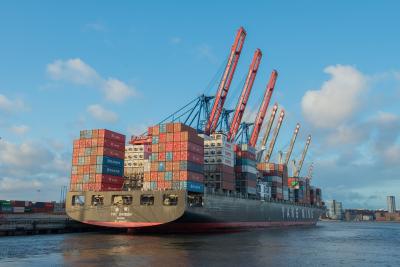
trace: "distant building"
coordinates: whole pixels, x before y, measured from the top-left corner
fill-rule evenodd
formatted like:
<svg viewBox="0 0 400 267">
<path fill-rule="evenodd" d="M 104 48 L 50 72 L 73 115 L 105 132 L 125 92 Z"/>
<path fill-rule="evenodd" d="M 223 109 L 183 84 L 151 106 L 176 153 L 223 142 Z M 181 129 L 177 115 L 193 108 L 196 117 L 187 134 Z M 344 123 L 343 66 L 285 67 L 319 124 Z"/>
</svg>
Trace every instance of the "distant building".
<svg viewBox="0 0 400 267">
<path fill-rule="evenodd" d="M 341 220 L 343 219 L 343 215 L 342 202 L 339 202 L 335 200 L 331 200 L 333 201 L 327 201 L 327 214 L 328 218 L 336 220 Z"/>
<path fill-rule="evenodd" d="M 375 212 L 374 210 L 358 209 L 346 209 L 344 212 L 344 219 L 347 221 L 373 221 L 375 218 Z"/>
<path fill-rule="evenodd" d="M 387 200 L 388 210 L 389 213 L 394 213 L 396 212 L 395 197 L 393 196 L 387 196 Z"/>
</svg>

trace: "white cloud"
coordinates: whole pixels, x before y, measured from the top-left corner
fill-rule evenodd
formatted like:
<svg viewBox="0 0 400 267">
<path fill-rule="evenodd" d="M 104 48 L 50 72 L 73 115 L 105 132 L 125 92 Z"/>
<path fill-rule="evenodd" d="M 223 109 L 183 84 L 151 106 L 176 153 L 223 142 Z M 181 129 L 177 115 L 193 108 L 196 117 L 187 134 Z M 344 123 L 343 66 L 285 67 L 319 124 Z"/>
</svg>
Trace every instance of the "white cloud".
<svg viewBox="0 0 400 267">
<path fill-rule="evenodd" d="M 176 45 L 181 43 L 182 41 L 183 40 L 179 37 L 173 37 L 170 39 L 170 43 Z"/>
<path fill-rule="evenodd" d="M 337 128 L 330 134 L 327 137 L 327 143 L 332 146 L 343 145 L 355 144 L 362 143 L 368 135 L 368 131 L 364 130 L 366 129 L 360 125 L 354 126 L 356 125 L 342 125 Z"/>
<path fill-rule="evenodd" d="M 319 128 L 336 128 L 350 118 L 351 118 L 359 106 L 359 98 L 362 92 L 366 91 L 367 85 L 367 78 L 354 67 L 341 65 L 339 65 L 326 67 L 324 71 L 332 76 L 329 81 L 324 82 L 319 90 L 311 90 L 306 92 L 302 99 L 302 110 L 305 117 L 310 123 Z"/>
<path fill-rule="evenodd" d="M 16 144 L 5 141 L 0 141 L 0 166 L 6 165 L 12 168 L 23 170 L 34 167 L 39 169 L 45 164 L 52 160 L 52 153 L 40 145 L 30 142 L 24 142 L 20 144 Z"/>
<path fill-rule="evenodd" d="M 28 126 L 24 125 L 13 125 L 15 126 L 11 126 L 9 129 L 11 132 L 17 135 L 23 135 L 27 133 L 30 129 Z"/>
<path fill-rule="evenodd" d="M 117 122 L 118 118 L 117 114 L 112 111 L 107 110 L 102 107 L 101 105 L 95 104 L 96 105 L 92 105 L 88 106 L 87 110 L 91 116 L 97 120 L 106 122 L 111 123 Z"/>
<path fill-rule="evenodd" d="M 133 89 L 129 87 L 125 84 L 119 80 L 110 78 L 104 84 L 104 90 L 106 98 L 107 99 L 112 102 L 122 102 L 129 97 L 134 95 L 134 93 Z"/>
<path fill-rule="evenodd" d="M 65 81 L 77 84 L 84 85 L 92 85 L 100 82 L 101 78 L 100 77 L 95 70 L 80 59 L 76 58 L 74 59 L 70 59 L 65 61 L 59 60 L 47 65 L 47 72 L 50 77 L 55 80 Z"/>
<path fill-rule="evenodd" d="M 71 59 L 65 61 L 59 60 L 47 65 L 47 73 L 51 79 L 59 81 L 69 82 L 73 84 L 91 86 L 101 89 L 105 95 L 105 98 L 110 101 L 118 103 L 122 102 L 128 98 L 135 95 L 135 90 L 123 82 L 117 79 L 111 77 L 106 79 L 100 76 L 94 69 L 79 58 Z"/>
<path fill-rule="evenodd" d="M 0 94 L 0 110 L 6 111 L 7 112 L 11 112 L 25 110 L 26 108 L 26 107 L 23 101 L 19 99 L 10 100 L 12 99 L 10 99 L 6 96 L 2 94 Z"/>
</svg>

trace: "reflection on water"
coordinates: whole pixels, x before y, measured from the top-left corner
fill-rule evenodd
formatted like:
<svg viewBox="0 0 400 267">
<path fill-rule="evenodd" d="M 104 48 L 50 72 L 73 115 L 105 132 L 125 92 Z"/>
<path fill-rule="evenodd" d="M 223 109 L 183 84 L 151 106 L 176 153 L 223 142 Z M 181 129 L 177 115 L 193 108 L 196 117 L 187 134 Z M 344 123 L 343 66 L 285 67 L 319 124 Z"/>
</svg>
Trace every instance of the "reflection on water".
<svg viewBox="0 0 400 267">
<path fill-rule="evenodd" d="M 316 227 L 280 229 L 261 229 L 245 232 L 203 235 L 134 235 L 103 233 L 93 233 L 13 237 L 0 238 L 0 266 L 372 266 L 400 266 L 400 224 L 358 223 L 330 223 L 322 222 Z"/>
</svg>

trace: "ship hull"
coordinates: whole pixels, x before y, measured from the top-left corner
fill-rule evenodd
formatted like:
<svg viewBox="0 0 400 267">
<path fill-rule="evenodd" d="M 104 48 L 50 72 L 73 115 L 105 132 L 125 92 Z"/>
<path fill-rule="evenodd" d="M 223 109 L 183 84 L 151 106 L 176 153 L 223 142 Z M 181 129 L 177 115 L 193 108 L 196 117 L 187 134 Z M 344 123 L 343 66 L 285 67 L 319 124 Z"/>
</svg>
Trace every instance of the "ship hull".
<svg viewBox="0 0 400 267">
<path fill-rule="evenodd" d="M 214 194 L 204 194 L 202 206 L 192 206 L 186 202 L 187 192 L 183 190 L 170 190 L 166 191 L 141 191 L 119 192 L 69 192 L 67 198 L 67 213 L 73 219 L 89 224 L 108 227 L 134 229 L 135 231 L 188 232 L 220 231 L 250 228 L 300 226 L 311 226 L 316 224 L 320 215 L 324 212 L 323 208 L 286 202 L 277 202 L 240 198 Z M 94 207 L 87 203 L 82 206 L 70 206 L 73 195 L 84 194 L 86 199 L 90 199 L 93 194 L 105 196 L 105 204 L 101 207 Z M 129 205 L 107 205 L 114 195 L 131 195 L 134 201 Z M 174 206 L 164 206 L 161 200 L 164 194 L 174 194 L 178 196 L 178 203 Z M 141 194 L 151 194 L 155 197 L 154 205 L 148 206 L 140 205 L 140 198 Z"/>
</svg>

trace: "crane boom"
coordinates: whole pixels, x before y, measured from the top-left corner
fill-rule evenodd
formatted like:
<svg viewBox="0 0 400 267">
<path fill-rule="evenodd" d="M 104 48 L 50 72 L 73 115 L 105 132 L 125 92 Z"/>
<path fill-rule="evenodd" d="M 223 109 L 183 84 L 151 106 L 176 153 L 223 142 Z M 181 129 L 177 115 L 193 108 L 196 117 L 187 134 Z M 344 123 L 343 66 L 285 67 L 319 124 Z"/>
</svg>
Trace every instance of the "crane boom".
<svg viewBox="0 0 400 267">
<path fill-rule="evenodd" d="M 267 85 L 263 100 L 259 109 L 257 116 L 255 120 L 254 125 L 250 139 L 249 144 L 249 145 L 254 147 L 256 146 L 261 127 L 263 123 L 266 112 L 274 89 L 277 77 L 278 74 L 276 70 L 273 70 L 271 74 L 270 79 Z"/>
<path fill-rule="evenodd" d="M 300 124 L 298 122 L 297 124 L 293 134 L 289 147 L 288 151 L 286 155 L 285 161 L 284 162 L 287 166 L 290 159 L 290 155 L 291 156 L 296 139 L 300 128 Z"/>
<path fill-rule="evenodd" d="M 236 107 L 235 113 L 228 133 L 227 138 L 230 141 L 234 140 L 238 131 L 241 122 L 247 103 L 255 79 L 262 56 L 262 53 L 260 49 L 257 49 L 254 54 L 245 83 L 240 97 Z"/>
<path fill-rule="evenodd" d="M 305 147 L 302 153 L 302 155 L 297 168 L 296 167 L 295 177 L 298 177 L 302 168 L 308 149 L 309 146 L 311 141 L 311 135 L 309 135 L 307 139 L 307 141 L 305 145 Z"/>
<path fill-rule="evenodd" d="M 271 111 L 270 119 L 269 119 L 264 136 L 262 140 L 260 150 L 257 155 L 257 162 L 261 162 L 262 157 L 265 149 L 266 149 L 266 144 L 268 140 L 270 132 L 272 128 L 273 123 L 275 119 L 278 107 L 278 105 L 279 104 L 275 103 Z"/>
<path fill-rule="evenodd" d="M 271 111 L 271 115 L 267 125 L 266 131 L 263 138 L 261 145 L 261 149 L 265 149 L 266 144 L 268 140 L 270 132 L 272 128 L 273 123 L 276 116 L 277 111 L 278 107 L 278 105 L 279 104 L 275 103 Z"/>
<path fill-rule="evenodd" d="M 224 73 L 220 82 L 219 86 L 210 115 L 207 122 L 205 129 L 205 133 L 209 134 L 215 131 L 225 102 L 236 67 L 239 59 L 246 36 L 246 32 L 242 26 L 238 31 L 233 45 L 228 60 Z"/>
<path fill-rule="evenodd" d="M 265 162 L 269 162 L 270 159 L 276 142 L 279 131 L 283 121 L 285 115 L 285 111 L 282 109 L 280 113 L 279 119 L 275 128 L 273 134 L 269 147 L 267 153 L 265 157 Z"/>
</svg>

